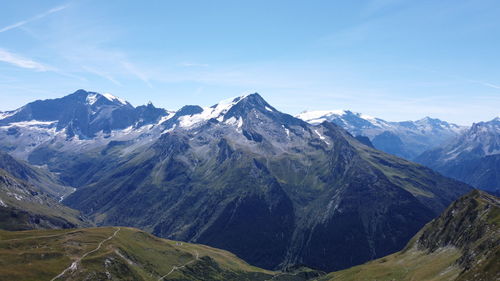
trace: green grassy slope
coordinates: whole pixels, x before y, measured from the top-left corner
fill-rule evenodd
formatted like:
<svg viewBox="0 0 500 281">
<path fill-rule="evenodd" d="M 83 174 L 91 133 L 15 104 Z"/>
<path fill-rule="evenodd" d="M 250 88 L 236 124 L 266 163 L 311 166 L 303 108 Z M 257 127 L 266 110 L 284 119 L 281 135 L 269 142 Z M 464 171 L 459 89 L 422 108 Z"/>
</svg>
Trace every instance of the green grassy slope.
<svg viewBox="0 0 500 281">
<path fill-rule="evenodd" d="M 158 238 L 137 229 L 121 227 L 108 227 L 104 228 L 94 228 L 63 230 L 38 230 L 14 232 L 0 231 L 0 280 L 164 280 L 268 280 L 274 278 L 273 280 L 305 280 L 309 277 L 317 277 L 317 273 L 305 270 L 292 273 L 282 273 L 259 269 L 248 264 L 229 252 L 202 245 L 177 242 Z"/>
<path fill-rule="evenodd" d="M 500 280 L 500 198 L 476 190 L 455 201 L 442 215 L 426 225 L 409 243 L 405 249 L 394 254 L 369 262 L 365 264 L 329 274 L 318 280 L 325 281 L 375 280 L 379 281 L 390 280 L 407 280 L 432 281 L 451 280 L 464 281 L 469 280 L 479 281 Z"/>
</svg>

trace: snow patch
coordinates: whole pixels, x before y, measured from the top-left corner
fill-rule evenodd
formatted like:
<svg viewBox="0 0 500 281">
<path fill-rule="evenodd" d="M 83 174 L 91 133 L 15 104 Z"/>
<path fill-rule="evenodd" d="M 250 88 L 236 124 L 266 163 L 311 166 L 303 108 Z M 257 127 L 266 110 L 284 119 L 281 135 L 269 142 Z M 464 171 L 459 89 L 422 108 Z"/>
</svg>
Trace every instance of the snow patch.
<svg viewBox="0 0 500 281">
<path fill-rule="evenodd" d="M 206 121 L 213 118 L 221 122 L 222 122 L 226 113 L 235 105 L 240 101 L 248 95 L 238 97 L 224 100 L 215 105 L 211 107 L 204 107 L 202 113 L 196 114 L 189 116 L 183 116 L 179 118 L 179 123 L 180 127 L 184 128 L 188 128 L 199 123 Z"/>
<path fill-rule="evenodd" d="M 287 136 L 288 137 L 290 137 L 290 132 L 288 128 L 286 128 L 283 124 L 282 127 L 284 129 Z"/>
<path fill-rule="evenodd" d="M 240 117 L 237 119 L 233 116 L 225 121 L 225 123 L 229 125 L 233 125 L 236 126 L 239 130 L 243 125 L 243 121 L 242 117 Z"/>
<path fill-rule="evenodd" d="M 128 103 L 125 100 L 115 96 L 109 93 L 105 93 L 101 95 L 105 96 L 104 97 L 110 101 L 117 101 L 122 104 L 125 105 Z"/>
<path fill-rule="evenodd" d="M 4 203 L 0 198 L 0 206 L 4 207 L 8 207 L 6 203 Z"/>
<path fill-rule="evenodd" d="M 314 131 L 319 137 L 319 138 L 327 144 L 329 145 L 330 144 L 327 140 L 326 142 L 326 138 L 317 131 L 319 130 L 314 129 Z"/>
<path fill-rule="evenodd" d="M 295 116 L 295 117 L 314 125 L 333 119 L 333 117 L 339 117 L 346 114 L 347 110 L 332 110 L 324 111 L 326 110 L 321 110 L 319 111 L 305 111 Z"/>
<path fill-rule="evenodd" d="M 0 112 L 0 120 L 7 118 L 14 115 L 20 111 L 21 109 L 22 108 L 12 111 Z"/>
<path fill-rule="evenodd" d="M 32 120 L 28 121 L 14 122 L 6 126 L 1 126 L 4 127 L 14 127 L 12 126 L 20 127 L 24 127 L 43 126 L 49 126 L 54 124 L 58 121 L 45 121 Z"/>
<path fill-rule="evenodd" d="M 175 112 L 167 112 L 169 113 L 165 116 L 162 116 L 159 121 L 158 124 L 159 125 L 172 118 L 175 114 Z"/>
<path fill-rule="evenodd" d="M 268 111 L 273 112 L 273 110 L 267 106 L 265 106 L 265 109 Z"/>
<path fill-rule="evenodd" d="M 98 96 L 97 94 L 91 94 L 87 95 L 86 101 L 89 105 L 93 105 L 97 100 Z"/>
</svg>

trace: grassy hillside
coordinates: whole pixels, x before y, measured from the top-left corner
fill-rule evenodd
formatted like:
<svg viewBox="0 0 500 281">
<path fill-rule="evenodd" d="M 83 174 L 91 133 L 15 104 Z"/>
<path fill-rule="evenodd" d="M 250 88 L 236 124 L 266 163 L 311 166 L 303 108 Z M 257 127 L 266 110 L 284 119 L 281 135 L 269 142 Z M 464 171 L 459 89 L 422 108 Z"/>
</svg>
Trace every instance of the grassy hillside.
<svg viewBox="0 0 500 281">
<path fill-rule="evenodd" d="M 375 281 L 404 280 L 435 281 L 439 280 L 478 281 L 500 280 L 500 198 L 478 191 L 474 191 L 454 202 L 442 215 L 428 224 L 412 239 L 404 250 L 388 256 L 369 262 L 365 264 L 329 274 L 318 280 L 340 281 L 371 280 Z"/>
<path fill-rule="evenodd" d="M 189 280 L 306 280 L 310 277 L 318 277 L 316 272 L 306 270 L 290 273 L 281 273 L 259 269 L 248 264 L 229 252 L 197 244 L 183 243 L 159 238 L 133 228 L 117 227 L 107 227 L 105 228 L 94 228 L 63 230 L 38 230 L 14 232 L 0 231 L 0 280 Z"/>
</svg>

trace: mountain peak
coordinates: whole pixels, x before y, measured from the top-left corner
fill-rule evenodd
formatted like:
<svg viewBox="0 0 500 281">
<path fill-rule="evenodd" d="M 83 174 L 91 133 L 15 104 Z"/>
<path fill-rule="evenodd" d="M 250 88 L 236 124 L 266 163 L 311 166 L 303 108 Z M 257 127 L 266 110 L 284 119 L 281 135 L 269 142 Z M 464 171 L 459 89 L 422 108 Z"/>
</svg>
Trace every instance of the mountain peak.
<svg viewBox="0 0 500 281">
<path fill-rule="evenodd" d="M 120 103 L 124 105 L 126 105 L 128 102 L 123 99 L 120 98 L 113 95 L 109 93 L 105 93 L 101 95 L 103 96 L 110 101 L 115 102 L 115 101 Z"/>
<path fill-rule="evenodd" d="M 61 98 L 60 99 L 68 100 L 72 100 L 78 102 L 82 102 L 91 106 L 104 104 L 109 105 L 114 104 L 112 105 L 122 106 L 131 105 L 127 101 L 121 98 L 115 96 L 109 93 L 103 93 L 103 94 L 95 92 L 87 91 L 83 89 L 79 89 L 73 93 L 68 95 Z M 58 98 L 54 100 L 59 100 Z"/>
<path fill-rule="evenodd" d="M 253 94 L 244 95 L 223 100 L 216 104 L 205 108 L 191 106 L 189 109 L 190 114 L 179 114 L 180 127 L 189 127 L 211 119 L 214 119 L 220 122 L 227 120 L 233 117 L 237 119 L 245 117 L 251 110 L 256 110 L 262 113 L 271 112 L 278 112 L 275 108 L 270 105 L 257 93 L 251 93 Z M 186 111 L 185 107 L 179 111 Z"/>
</svg>

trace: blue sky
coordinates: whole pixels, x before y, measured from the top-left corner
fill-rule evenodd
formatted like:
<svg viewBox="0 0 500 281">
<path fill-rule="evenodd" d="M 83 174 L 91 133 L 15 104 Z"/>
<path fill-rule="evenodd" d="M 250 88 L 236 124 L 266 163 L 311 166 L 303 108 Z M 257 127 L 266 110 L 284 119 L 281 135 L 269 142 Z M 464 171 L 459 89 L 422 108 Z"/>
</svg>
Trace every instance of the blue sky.
<svg viewBox="0 0 500 281">
<path fill-rule="evenodd" d="M 336 1 L 128 1 L 18 1 L 2 1 L 0 12 L 0 110 L 14 109 L 32 100 L 60 97 L 81 88 L 99 92 L 109 92 L 138 105 L 151 101 L 157 106 L 175 110 L 185 104 L 211 105 L 222 99 L 250 92 L 257 92 L 278 109 L 293 114 L 306 110 L 348 109 L 394 121 L 414 119 L 430 116 L 463 124 L 492 119 L 500 113 L 500 2 L 493 0 L 406 1 L 400 0 Z"/>
</svg>

